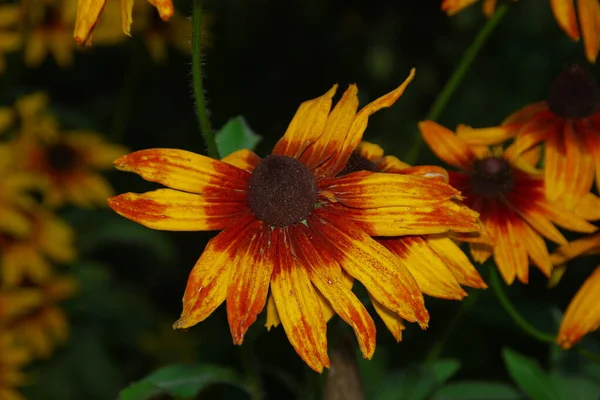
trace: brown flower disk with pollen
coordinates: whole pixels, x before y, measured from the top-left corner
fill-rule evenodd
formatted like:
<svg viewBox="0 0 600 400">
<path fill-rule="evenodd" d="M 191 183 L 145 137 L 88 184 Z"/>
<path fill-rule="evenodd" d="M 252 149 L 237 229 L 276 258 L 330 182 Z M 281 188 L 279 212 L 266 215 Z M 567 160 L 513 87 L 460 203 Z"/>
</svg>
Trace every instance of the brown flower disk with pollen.
<svg viewBox="0 0 600 400">
<path fill-rule="evenodd" d="M 594 81 L 586 71 L 581 67 L 577 65 L 572 65 L 559 75 L 551 87 L 549 91 L 547 102 L 550 109 L 555 115 L 565 118 L 586 118 L 597 112 L 600 101 L 600 90 Z"/>
<path fill-rule="evenodd" d="M 499 198 L 507 194 L 514 187 L 514 179 L 510 164 L 502 158 L 496 157 L 490 157 L 474 161 L 473 170 L 470 176 L 470 181 L 473 193 L 477 195 L 489 198 Z"/>
<path fill-rule="evenodd" d="M 248 189 L 248 205 L 257 218 L 271 225 L 283 227 L 297 223 L 309 216 L 317 201 L 317 186 L 315 178 L 308 168 L 298 160 L 291 157 L 280 155 L 270 155 L 263 159 L 255 168 L 249 180 Z"/>
</svg>

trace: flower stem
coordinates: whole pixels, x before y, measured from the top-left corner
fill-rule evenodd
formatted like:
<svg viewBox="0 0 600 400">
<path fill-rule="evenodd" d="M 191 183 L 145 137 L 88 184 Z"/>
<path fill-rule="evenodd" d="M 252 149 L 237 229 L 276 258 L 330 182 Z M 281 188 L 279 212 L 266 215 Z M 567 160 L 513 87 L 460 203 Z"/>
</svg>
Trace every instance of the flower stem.
<svg viewBox="0 0 600 400">
<path fill-rule="evenodd" d="M 555 336 L 544 332 L 531 325 L 523 316 L 521 316 L 504 291 L 498 273 L 494 267 L 490 267 L 490 286 L 504 309 L 511 318 L 524 332 L 542 342 L 553 344 L 555 344 Z"/>
<path fill-rule="evenodd" d="M 462 81 L 475 59 L 481 49 L 491 34 L 505 15 L 509 7 L 509 3 L 499 6 L 491 18 L 489 18 L 471 45 L 466 51 L 449 79 L 445 85 L 432 106 L 426 116 L 426 120 L 434 120 L 438 119 L 452 96 Z M 421 135 L 417 134 L 411 147 L 404 160 L 410 164 L 414 164 L 418 156 L 423 143 Z"/>
<path fill-rule="evenodd" d="M 192 21 L 193 25 L 192 42 L 192 67 L 193 89 L 197 118 L 200 131 L 207 147 L 207 155 L 218 160 L 219 154 L 214 135 L 211 128 L 206 103 L 202 77 L 202 51 L 201 47 L 202 15 L 201 0 L 193 0 L 193 4 Z"/>
</svg>

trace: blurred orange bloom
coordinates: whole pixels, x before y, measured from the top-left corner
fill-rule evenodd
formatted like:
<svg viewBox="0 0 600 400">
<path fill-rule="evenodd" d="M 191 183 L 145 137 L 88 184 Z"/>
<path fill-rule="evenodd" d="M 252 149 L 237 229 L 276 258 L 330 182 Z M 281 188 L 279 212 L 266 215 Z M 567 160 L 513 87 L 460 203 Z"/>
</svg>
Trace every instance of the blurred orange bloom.
<svg viewBox="0 0 600 400">
<path fill-rule="evenodd" d="M 564 237 L 552 223 L 574 231 L 590 233 L 598 229 L 576 214 L 548 201 L 544 191 L 544 179 L 538 174 L 527 172 L 535 162 L 528 160 L 522 162 L 513 145 L 504 152 L 499 149 L 494 151 L 485 147 L 470 144 L 463 138 L 431 120 L 420 123 L 421 134 L 436 155 L 450 165 L 459 168 L 460 172 L 449 171 L 450 183 L 466 196 L 464 202 L 474 210 L 480 213 L 482 222 L 490 239 L 489 243 L 471 243 L 471 251 L 475 260 L 482 263 L 493 254 L 497 266 L 506 283 L 512 284 L 516 276 L 522 283 L 527 283 L 529 275 L 529 258 L 546 276 L 550 276 L 552 265 L 548 251 L 542 236 L 561 244 L 568 243 Z M 501 135 L 503 131 L 500 127 L 486 130 L 490 136 Z M 464 130 L 469 134 L 472 129 L 462 126 L 459 131 Z"/>
<path fill-rule="evenodd" d="M 394 103 L 414 76 L 414 70 L 402 85 L 358 111 L 358 88 L 351 84 L 332 111 L 332 101 L 337 85 L 322 96 L 302 103 L 284 135 L 276 145 L 271 155 L 262 159 L 249 150 L 238 151 L 220 161 L 181 150 L 165 149 L 141 150 L 116 160 L 117 168 L 137 173 L 147 180 L 160 183 L 170 188 L 141 194 L 127 193 L 109 199 L 110 206 L 121 215 L 154 229 L 187 231 L 222 230 L 208 245 L 190 274 L 183 300 L 183 313 L 173 327 L 181 329 L 190 327 L 206 319 L 225 300 L 233 343 L 241 345 L 247 330 L 263 309 L 270 289 L 275 308 L 291 344 L 309 366 L 319 372 L 330 364 L 327 352 L 326 319 L 319 293 L 328 301 L 337 314 L 354 329 L 364 357 L 371 358 L 375 350 L 375 326 L 364 306 L 346 284 L 343 271 L 361 282 L 376 300 L 403 319 L 426 326 L 429 318 L 421 291 L 409 271 L 398 263 L 394 255 L 369 235 L 390 236 L 478 230 L 477 214 L 463 206 L 458 208 L 454 201 L 460 194 L 446 183 L 418 176 L 364 172 L 337 177 L 361 139 L 371 114 Z M 435 222 L 453 214 L 445 224 Z"/>
<path fill-rule="evenodd" d="M 93 31 L 100 18 L 100 16 L 107 1 L 116 1 L 114 0 L 79 0 L 74 34 L 75 40 L 81 45 L 91 45 Z M 130 35 L 130 30 L 132 19 L 134 0 L 121 0 L 121 18 L 123 31 L 126 35 Z M 160 16 L 164 21 L 168 20 L 173 16 L 174 10 L 172 0 L 146 0 L 158 10 Z"/>
</svg>

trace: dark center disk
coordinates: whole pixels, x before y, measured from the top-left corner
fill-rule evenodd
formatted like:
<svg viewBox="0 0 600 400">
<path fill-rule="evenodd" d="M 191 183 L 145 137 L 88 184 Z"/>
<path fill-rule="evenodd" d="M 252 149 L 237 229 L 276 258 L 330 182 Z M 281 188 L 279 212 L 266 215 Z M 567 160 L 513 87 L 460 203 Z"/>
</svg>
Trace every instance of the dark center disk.
<svg viewBox="0 0 600 400">
<path fill-rule="evenodd" d="M 79 159 L 77 151 L 71 146 L 65 143 L 58 143 L 51 146 L 46 149 L 46 159 L 49 166 L 56 171 L 65 171 L 73 169 L 78 163 Z"/>
<path fill-rule="evenodd" d="M 585 118 L 595 113 L 598 109 L 600 102 L 600 91 L 596 83 L 586 70 L 576 64 L 569 67 L 559 75 L 551 87 L 548 96 L 548 105 L 551 111 L 558 116 L 566 118 Z"/>
<path fill-rule="evenodd" d="M 255 168 L 249 181 L 248 190 L 248 203 L 250 208 L 258 218 L 270 225 L 279 226 L 287 226 L 300 222 L 310 215 L 315 206 L 317 199 L 317 184 L 314 176 L 306 166 L 294 158 L 278 155 L 271 155 L 263 159 L 259 165 Z"/>
<path fill-rule="evenodd" d="M 508 162 L 502 158 L 490 157 L 475 162 L 473 172 L 470 177 L 470 181 L 472 189 L 475 194 L 489 198 L 496 198 L 501 197 L 513 188 L 514 184 L 514 179 L 511 168 Z"/>
<path fill-rule="evenodd" d="M 346 165 L 342 171 L 337 175 L 339 177 L 355 172 L 363 171 L 378 172 L 379 170 L 376 164 L 364 157 L 354 152 L 350 157 Z"/>
</svg>

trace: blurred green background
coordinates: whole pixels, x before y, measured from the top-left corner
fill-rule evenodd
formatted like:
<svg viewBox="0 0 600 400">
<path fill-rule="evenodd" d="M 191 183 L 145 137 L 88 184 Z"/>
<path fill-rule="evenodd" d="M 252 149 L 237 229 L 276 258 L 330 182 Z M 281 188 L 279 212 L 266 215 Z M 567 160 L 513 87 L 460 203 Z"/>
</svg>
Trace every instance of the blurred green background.
<svg viewBox="0 0 600 400">
<path fill-rule="evenodd" d="M 253 0 L 206 1 L 204 9 L 211 16 L 204 62 L 205 85 L 213 128 L 221 128 L 229 119 L 241 115 L 253 131 L 263 137 L 256 152 L 267 155 L 302 101 L 321 95 L 334 84 L 358 83 L 362 105 L 389 91 L 404 80 L 413 66 L 417 77 L 397 104 L 372 116 L 364 138 L 382 145 L 388 154 L 405 157 L 417 137 L 416 123 L 424 117 L 464 53 L 486 21 L 478 4 L 449 19 L 440 9 L 440 0 L 408 1 L 373 0 L 369 1 L 313 0 L 295 1 Z M 22 389 L 27 398 L 49 400 L 114 399 L 123 387 L 168 363 L 214 363 L 243 373 L 242 350 L 231 343 L 224 306 L 206 321 L 185 332 L 172 332 L 171 323 L 178 318 L 187 276 L 212 234 L 156 232 L 143 228 L 105 209 L 96 211 L 67 210 L 64 215 L 77 229 L 81 258 L 71 269 L 81 282 L 81 293 L 66 304 L 72 322 L 71 340 L 50 359 L 31 366 L 32 384 Z M 360 362 L 367 399 L 431 398 L 439 399 L 531 399 L 510 376 L 503 358 L 504 347 L 536 360 L 547 375 L 539 380 L 559 398 L 600 399 L 600 367 L 577 354 L 558 351 L 524 334 L 507 316 L 490 290 L 486 290 L 469 310 L 460 313 L 461 303 L 426 298 L 432 321 L 427 332 L 411 325 L 398 345 L 378 319 L 378 346 L 373 360 Z M 152 62 L 139 37 L 134 37 L 118 46 L 90 48 L 77 54 L 73 66 L 62 70 L 50 59 L 34 70 L 23 66 L 18 53 L 9 57 L 9 69 L 0 79 L 0 99 L 8 105 L 20 94 L 38 90 L 48 91 L 55 111 L 65 126 L 91 129 L 134 150 L 157 147 L 205 151 L 194 113 L 189 57 L 172 50 L 164 66 Z M 581 43 L 572 43 L 556 24 L 547 1 L 522 0 L 512 6 L 479 55 L 438 121 L 453 129 L 458 122 L 478 127 L 496 125 L 517 108 L 544 99 L 555 76 L 569 63 L 586 64 Z M 250 330 L 266 399 L 320 398 L 324 378 L 311 372 L 295 353 L 280 326 L 267 333 L 262 317 Z M 563 280 L 552 290 L 536 268 L 532 268 L 530 285 L 513 284 L 508 293 L 527 320 L 546 332 L 556 332 L 562 310 L 599 260 L 589 257 L 571 263 Z M 117 192 L 141 192 L 156 187 L 134 175 L 115 172 L 107 173 Z M 201 392 L 197 399 L 245 399 L 243 389 L 219 384 Z M 422 367 L 426 356 L 441 342 L 444 346 L 437 361 Z M 423 145 L 417 163 L 440 163 Z M 600 352 L 597 334 L 584 338 L 584 347 Z M 175 1 L 180 13 L 191 15 L 191 1 Z M 405 388 L 420 385 L 428 389 L 422 398 Z M 479 381 L 481 390 L 460 388 L 461 383 Z M 487 281 L 487 265 L 479 269 Z M 587 66 L 597 78 L 598 67 Z M 443 386 L 447 392 L 432 393 Z M 329 324 L 340 324 L 338 316 Z"/>
</svg>

